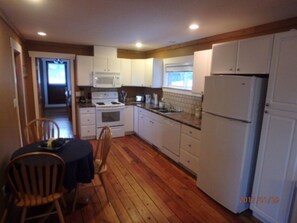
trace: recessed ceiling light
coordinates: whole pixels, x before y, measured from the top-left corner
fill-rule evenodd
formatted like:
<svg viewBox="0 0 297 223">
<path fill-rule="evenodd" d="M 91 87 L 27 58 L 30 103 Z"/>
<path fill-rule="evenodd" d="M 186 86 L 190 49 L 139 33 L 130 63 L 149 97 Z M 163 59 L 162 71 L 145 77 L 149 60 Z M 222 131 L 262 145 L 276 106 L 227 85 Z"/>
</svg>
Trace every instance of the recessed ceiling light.
<svg viewBox="0 0 297 223">
<path fill-rule="evenodd" d="M 191 24 L 189 27 L 189 29 L 194 30 L 198 29 L 199 27 L 199 25 L 195 24 Z"/>
<path fill-rule="evenodd" d="M 40 36 L 45 36 L 48 35 L 44 32 L 38 32 L 37 34 Z"/>
<path fill-rule="evenodd" d="M 140 48 L 144 45 L 140 42 L 137 42 L 136 45 L 137 48 Z"/>
</svg>

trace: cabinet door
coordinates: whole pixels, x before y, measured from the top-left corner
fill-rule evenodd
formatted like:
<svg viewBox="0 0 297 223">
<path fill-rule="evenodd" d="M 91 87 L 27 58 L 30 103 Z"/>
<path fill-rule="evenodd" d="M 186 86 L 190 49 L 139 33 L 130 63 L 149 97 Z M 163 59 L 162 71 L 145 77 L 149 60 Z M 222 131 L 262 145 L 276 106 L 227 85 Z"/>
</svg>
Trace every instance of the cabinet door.
<svg viewBox="0 0 297 223">
<path fill-rule="evenodd" d="M 203 95 L 204 89 L 205 76 L 209 76 L 210 74 L 210 68 L 211 56 L 212 50 L 205 50 L 201 51 L 198 51 L 194 53 L 194 57 L 193 74 L 193 81 L 192 92 L 197 93 L 202 93 Z"/>
<path fill-rule="evenodd" d="M 121 63 L 120 64 L 120 59 L 116 58 L 108 58 L 107 61 L 107 71 L 109 72 L 116 73 L 120 73 Z"/>
<path fill-rule="evenodd" d="M 134 124 L 133 122 L 134 126 L 134 130 L 137 135 L 138 133 L 138 128 L 139 130 L 138 123 L 138 112 L 139 108 L 136 106 L 134 106 Z"/>
<path fill-rule="evenodd" d="M 143 59 L 135 59 L 131 60 L 131 82 L 133 86 L 142 86 L 144 85 L 144 81 L 145 65 L 145 60 Z"/>
<path fill-rule="evenodd" d="M 236 62 L 238 46 L 238 41 L 233 41 L 235 42 L 231 42 L 216 44 L 214 44 L 212 50 L 212 56 L 211 73 L 214 74 L 232 74 L 236 72 Z"/>
<path fill-rule="evenodd" d="M 122 85 L 126 86 L 130 86 L 131 84 L 131 59 L 120 59 L 121 61 L 121 81 Z"/>
<path fill-rule="evenodd" d="M 161 88 L 162 86 L 163 63 L 161 59 L 151 58 L 145 60 L 145 67 L 144 82 L 144 86 L 155 88 Z"/>
<path fill-rule="evenodd" d="M 296 123 L 297 117 L 296 113 L 292 113 L 273 110 L 267 110 L 264 117 L 257 161 L 256 171 L 251 199 L 246 201 L 251 203 L 251 208 L 255 215 L 266 222 L 288 222 L 288 217 L 290 212 L 291 202 L 296 181 L 297 139 Z"/>
<path fill-rule="evenodd" d="M 107 57 L 100 56 L 96 56 L 95 58 L 94 56 L 94 71 L 97 72 L 108 72 L 107 63 Z"/>
<path fill-rule="evenodd" d="M 273 39 L 273 35 L 266 36 L 261 36 L 259 37 L 246 39 L 239 41 L 238 50 L 236 73 L 241 74 L 268 74 L 269 72 L 271 57 L 272 53 Z"/>
<path fill-rule="evenodd" d="M 93 57 L 91 56 L 83 56 L 77 55 L 76 58 L 77 79 L 77 85 L 80 86 L 92 86 L 92 82 L 93 66 Z"/>
<path fill-rule="evenodd" d="M 273 52 L 272 60 L 269 78 L 267 96 L 266 101 L 269 107 L 274 108 L 280 109 L 284 110 L 297 112 L 297 86 L 296 88 L 297 79 L 297 31 L 290 31 L 284 33 L 276 34 L 275 36 Z"/>
<path fill-rule="evenodd" d="M 134 121 L 134 117 L 133 106 L 126 106 L 125 109 L 125 132 L 132 132 L 134 128 L 133 129 L 134 123 L 133 125 Z"/>
</svg>

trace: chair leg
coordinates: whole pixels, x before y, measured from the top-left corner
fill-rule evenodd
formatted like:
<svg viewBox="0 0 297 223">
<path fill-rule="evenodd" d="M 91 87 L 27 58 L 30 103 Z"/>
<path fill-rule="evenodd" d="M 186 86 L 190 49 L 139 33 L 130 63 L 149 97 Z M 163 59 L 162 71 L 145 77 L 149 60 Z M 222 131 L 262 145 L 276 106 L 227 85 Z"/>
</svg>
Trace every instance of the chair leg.
<svg viewBox="0 0 297 223">
<path fill-rule="evenodd" d="M 27 209 L 25 206 L 22 210 L 21 216 L 21 220 L 20 223 L 24 223 L 25 221 Z"/>
<path fill-rule="evenodd" d="M 61 208 L 58 200 L 55 200 L 54 203 L 59 217 L 60 223 L 64 223 L 64 219 L 63 214 L 61 210 Z"/>
<path fill-rule="evenodd" d="M 103 179 L 103 175 L 101 174 L 99 174 L 100 180 L 102 184 L 105 194 L 106 194 L 107 202 L 109 202 L 109 197 L 107 192 L 105 183 Z"/>
<path fill-rule="evenodd" d="M 77 185 L 75 189 L 74 199 L 73 203 L 72 212 L 75 211 L 76 203 L 77 203 L 77 199 L 79 191 L 79 185 Z"/>
</svg>

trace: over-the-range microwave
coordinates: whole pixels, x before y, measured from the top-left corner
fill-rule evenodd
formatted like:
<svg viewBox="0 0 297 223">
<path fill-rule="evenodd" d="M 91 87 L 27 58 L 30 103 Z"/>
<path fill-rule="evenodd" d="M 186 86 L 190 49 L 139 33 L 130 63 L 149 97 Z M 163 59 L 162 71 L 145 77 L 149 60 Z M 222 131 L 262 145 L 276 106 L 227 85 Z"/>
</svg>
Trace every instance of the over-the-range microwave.
<svg viewBox="0 0 297 223">
<path fill-rule="evenodd" d="M 94 72 L 93 75 L 93 87 L 100 88 L 116 88 L 121 87 L 120 73 L 108 73 Z"/>
</svg>

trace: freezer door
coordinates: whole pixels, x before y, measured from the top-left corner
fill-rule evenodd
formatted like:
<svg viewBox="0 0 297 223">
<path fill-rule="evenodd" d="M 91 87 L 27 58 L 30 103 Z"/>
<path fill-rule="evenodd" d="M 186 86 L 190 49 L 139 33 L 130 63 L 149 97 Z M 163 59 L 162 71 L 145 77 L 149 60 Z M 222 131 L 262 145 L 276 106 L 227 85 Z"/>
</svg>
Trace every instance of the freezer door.
<svg viewBox="0 0 297 223">
<path fill-rule="evenodd" d="M 218 115 L 225 117 L 251 122 L 253 106 L 254 93 L 256 85 L 256 77 L 235 76 L 225 75 L 219 76 L 210 76 L 205 78 L 205 91 L 203 105 L 203 111 Z"/>
<path fill-rule="evenodd" d="M 230 210 L 235 213 L 239 213 L 248 208 L 249 204 L 244 199 L 250 195 L 251 189 L 252 160 L 253 152 L 249 142 L 251 123 L 248 123 L 224 118 L 208 114 L 203 114 L 201 142 L 201 151 L 199 151 L 199 159 L 197 177 L 197 186 L 215 200 Z"/>
</svg>

